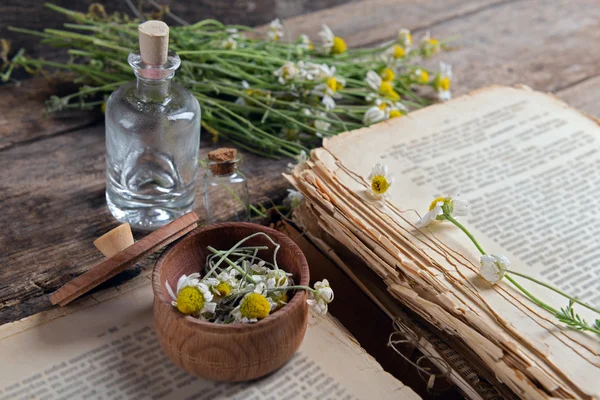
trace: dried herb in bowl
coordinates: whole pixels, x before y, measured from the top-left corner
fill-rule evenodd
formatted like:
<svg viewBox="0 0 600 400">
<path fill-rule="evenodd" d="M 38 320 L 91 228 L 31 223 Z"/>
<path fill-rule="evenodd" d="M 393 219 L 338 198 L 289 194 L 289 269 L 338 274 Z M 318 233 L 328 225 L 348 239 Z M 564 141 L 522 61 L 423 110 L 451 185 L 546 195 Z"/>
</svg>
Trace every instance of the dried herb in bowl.
<svg viewBox="0 0 600 400">
<path fill-rule="evenodd" d="M 206 258 L 204 274 L 196 273 L 180 276 L 175 292 L 167 281 L 167 289 L 172 299 L 172 305 L 182 313 L 210 322 L 226 324 L 233 323 L 253 323 L 265 318 L 285 305 L 296 290 L 306 290 L 309 294 L 308 303 L 320 314 L 327 313 L 328 304 L 334 299 L 334 293 L 326 279 L 315 283 L 314 288 L 294 284 L 292 275 L 280 267 L 277 262 L 277 255 L 280 245 L 265 233 L 258 232 L 241 240 L 228 250 L 218 250 L 210 246 L 206 248 L 212 253 Z M 274 246 L 272 262 L 263 259 L 259 256 L 260 250 L 268 250 L 269 246 L 243 246 L 244 243 L 257 236 L 265 236 Z"/>
</svg>

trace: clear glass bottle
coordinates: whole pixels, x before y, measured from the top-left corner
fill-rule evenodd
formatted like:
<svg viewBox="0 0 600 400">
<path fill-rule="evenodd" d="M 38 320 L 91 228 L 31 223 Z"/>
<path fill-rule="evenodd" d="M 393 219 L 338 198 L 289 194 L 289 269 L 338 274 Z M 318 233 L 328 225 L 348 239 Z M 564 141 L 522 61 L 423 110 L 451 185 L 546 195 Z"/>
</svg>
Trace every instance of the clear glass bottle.
<svg viewBox="0 0 600 400">
<path fill-rule="evenodd" d="M 233 159 L 235 160 L 218 162 L 212 161 L 208 161 L 208 168 L 203 180 L 203 190 L 204 196 L 205 216 L 207 223 L 214 223 L 226 219 L 230 221 L 249 221 L 249 205 L 247 181 L 243 173 L 238 168 L 240 159 Z"/>
<path fill-rule="evenodd" d="M 111 94 L 106 105 L 106 126 L 107 174 L 106 197 L 109 209 L 114 217 L 123 222 L 128 222 L 132 227 L 143 230 L 152 230 L 164 225 L 192 210 L 195 197 L 195 185 L 197 177 L 201 111 L 197 100 L 190 92 L 171 81 L 181 61 L 175 53 L 169 51 L 166 63 L 159 65 L 146 64 L 138 52 L 131 53 L 127 59 L 136 76 L 138 81 L 126 84 Z"/>
</svg>

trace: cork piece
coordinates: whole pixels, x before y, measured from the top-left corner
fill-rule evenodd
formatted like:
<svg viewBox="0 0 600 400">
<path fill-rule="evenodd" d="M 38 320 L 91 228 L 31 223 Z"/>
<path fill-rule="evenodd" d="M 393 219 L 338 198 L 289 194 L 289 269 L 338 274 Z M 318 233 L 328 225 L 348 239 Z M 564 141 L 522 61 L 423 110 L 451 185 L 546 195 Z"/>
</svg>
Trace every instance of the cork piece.
<svg viewBox="0 0 600 400">
<path fill-rule="evenodd" d="M 209 166 L 212 172 L 217 175 L 229 174 L 233 172 L 237 165 L 237 150 L 233 148 L 219 148 L 208 153 L 208 158 L 210 162 Z"/>
<path fill-rule="evenodd" d="M 64 306 L 137 262 L 146 256 L 164 247 L 197 228 L 198 217 L 195 213 L 190 212 L 144 237 L 130 246 L 98 264 L 79 276 L 68 282 L 50 296 L 50 302 L 54 305 L 58 304 Z"/>
<path fill-rule="evenodd" d="M 134 240 L 130 226 L 128 223 L 124 223 L 103 235 L 93 242 L 94 246 L 100 250 L 105 257 L 109 258 L 133 244 Z"/>
<path fill-rule="evenodd" d="M 162 65 L 167 62 L 169 35 L 169 29 L 168 25 L 161 21 L 150 20 L 143 23 L 138 26 L 139 43 L 141 56 L 144 63 L 151 65 Z"/>
</svg>

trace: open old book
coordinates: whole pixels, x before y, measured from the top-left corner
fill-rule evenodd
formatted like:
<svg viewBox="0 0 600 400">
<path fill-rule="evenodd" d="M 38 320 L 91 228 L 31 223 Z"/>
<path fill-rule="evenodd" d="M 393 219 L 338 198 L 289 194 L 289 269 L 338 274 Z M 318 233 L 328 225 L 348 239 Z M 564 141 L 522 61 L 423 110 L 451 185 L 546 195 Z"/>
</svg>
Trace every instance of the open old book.
<svg viewBox="0 0 600 400">
<path fill-rule="evenodd" d="M 600 398 L 600 336 L 569 329 L 552 315 L 538 307 L 506 280 L 493 286 L 479 276 L 479 254 L 471 241 L 454 225 L 439 221 L 419 230 L 414 225 L 427 211 L 432 199 L 458 188 L 469 205 L 469 215 L 461 220 L 489 253 L 506 255 L 512 262 L 512 270 L 535 276 L 595 306 L 600 306 L 600 216 L 593 210 L 600 191 L 600 128 L 597 122 L 571 108 L 554 97 L 524 88 L 492 86 L 435 106 L 326 140 L 322 148 L 314 150 L 309 161 L 297 167 L 288 178 L 305 196 L 308 201 L 295 211 L 295 219 L 322 248 L 345 248 L 375 272 L 387 288 L 387 295 L 420 316 L 433 331 L 451 339 L 466 359 L 501 387 L 501 392 L 520 398 Z M 375 163 L 386 163 L 395 178 L 386 207 L 368 195 L 369 183 L 367 177 Z M 558 309 L 567 305 L 566 299 L 533 283 L 514 277 L 525 289 Z M 590 322 L 600 317 L 587 309 L 575 306 L 576 312 Z M 366 282 L 365 291 L 378 291 Z M 393 307 L 383 306 L 393 316 Z"/>
<path fill-rule="evenodd" d="M 286 365 L 268 376 L 252 382 L 231 383 L 215 382 L 194 377 L 172 364 L 162 352 L 152 326 L 152 292 L 149 276 L 141 276 L 121 287 L 98 293 L 83 299 L 73 307 L 55 310 L 0 327 L 0 400 L 37 399 L 161 399 L 165 400 L 218 399 L 419 399 L 418 395 L 383 369 L 332 316 L 309 315 L 309 328 L 300 349 Z"/>
</svg>

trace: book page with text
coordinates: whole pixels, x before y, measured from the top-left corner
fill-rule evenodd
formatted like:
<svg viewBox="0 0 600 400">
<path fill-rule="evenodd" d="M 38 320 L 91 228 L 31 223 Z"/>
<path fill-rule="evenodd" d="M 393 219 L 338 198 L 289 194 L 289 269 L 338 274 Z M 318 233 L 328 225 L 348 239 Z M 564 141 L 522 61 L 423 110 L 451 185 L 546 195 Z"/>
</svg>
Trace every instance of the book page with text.
<svg viewBox="0 0 600 400">
<path fill-rule="evenodd" d="M 191 376 L 170 362 L 160 348 L 152 324 L 152 292 L 149 280 L 146 284 L 112 299 L 21 332 L 14 332 L 10 324 L 0 327 L 0 399 L 129 399 L 304 399 L 308 398 L 341 399 L 401 398 L 412 399 L 421 398 L 408 387 L 383 370 L 380 366 L 332 316 L 321 317 L 311 314 L 306 335 L 300 349 L 286 365 L 268 376 L 251 382 L 231 383 L 209 381 Z"/>
<path fill-rule="evenodd" d="M 361 176 L 364 183 L 373 165 L 378 162 L 387 164 L 395 179 L 390 191 L 392 205 L 382 212 L 391 215 L 400 214 L 414 224 L 427 210 L 434 197 L 445 195 L 455 188 L 459 188 L 470 209 L 470 214 L 462 220 L 488 253 L 506 255 L 512 261 L 512 269 L 540 278 L 585 301 L 600 307 L 600 217 L 591 209 L 600 190 L 600 129 L 596 122 L 551 96 L 522 89 L 495 86 L 373 126 L 325 140 L 324 146 L 346 170 Z M 550 330 L 555 331 L 553 317 L 536 307 L 505 281 L 495 287 L 480 285 L 480 293 L 490 308 L 531 343 L 544 344 Z M 543 350 L 557 369 L 566 360 L 573 360 L 568 376 L 586 388 L 587 393 L 600 393 L 600 385 L 588 379 L 600 372 L 600 344 L 597 339 L 564 329 L 560 334 L 553 332 L 559 345 Z M 437 238 L 465 260 L 475 271 L 479 263 L 479 252 L 462 232 L 448 223 L 437 222 L 422 230 L 424 234 Z M 556 308 L 567 306 L 567 300 L 521 278 L 515 277 L 523 286 Z M 522 314 L 524 306 L 540 317 L 533 325 L 526 325 Z M 574 353 L 568 340 L 561 339 L 561 335 L 572 338 L 581 344 L 579 359 Z M 524 305 L 518 307 L 498 296 L 497 292 L 507 292 Z M 591 321 L 599 317 L 580 306 L 576 311 Z"/>
</svg>

